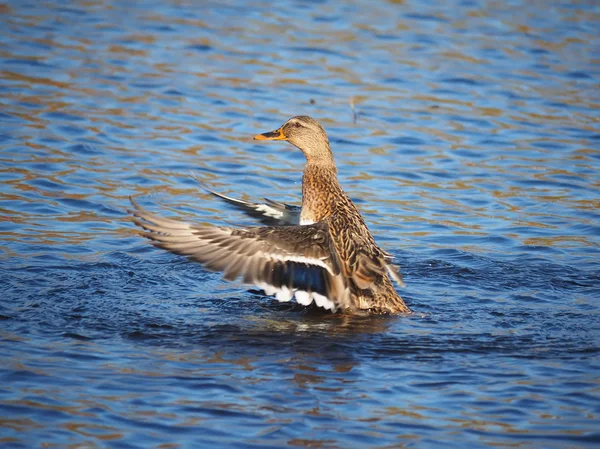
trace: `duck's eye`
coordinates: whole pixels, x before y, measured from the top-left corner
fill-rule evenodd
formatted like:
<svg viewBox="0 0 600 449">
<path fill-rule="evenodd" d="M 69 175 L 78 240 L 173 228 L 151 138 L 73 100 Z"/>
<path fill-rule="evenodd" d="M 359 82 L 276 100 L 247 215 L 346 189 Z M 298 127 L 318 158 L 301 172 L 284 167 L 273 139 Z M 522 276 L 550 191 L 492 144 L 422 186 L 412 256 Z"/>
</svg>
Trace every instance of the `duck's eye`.
<svg viewBox="0 0 600 449">
<path fill-rule="evenodd" d="M 302 126 L 300 123 L 296 122 L 293 124 L 295 128 L 298 128 Z"/>
</svg>

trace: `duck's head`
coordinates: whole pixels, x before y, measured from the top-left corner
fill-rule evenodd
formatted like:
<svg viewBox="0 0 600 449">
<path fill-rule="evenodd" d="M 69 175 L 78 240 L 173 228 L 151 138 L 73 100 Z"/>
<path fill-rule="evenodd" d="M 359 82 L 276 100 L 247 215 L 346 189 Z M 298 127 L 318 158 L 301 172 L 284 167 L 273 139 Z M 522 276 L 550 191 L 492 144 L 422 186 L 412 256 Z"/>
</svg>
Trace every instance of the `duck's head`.
<svg viewBox="0 0 600 449">
<path fill-rule="evenodd" d="M 303 152 L 308 162 L 333 162 L 333 157 L 326 132 L 320 124 L 312 118 L 307 116 L 297 116 L 290 119 L 277 130 L 257 135 L 253 138 L 256 140 L 285 140 L 297 147 Z"/>
</svg>

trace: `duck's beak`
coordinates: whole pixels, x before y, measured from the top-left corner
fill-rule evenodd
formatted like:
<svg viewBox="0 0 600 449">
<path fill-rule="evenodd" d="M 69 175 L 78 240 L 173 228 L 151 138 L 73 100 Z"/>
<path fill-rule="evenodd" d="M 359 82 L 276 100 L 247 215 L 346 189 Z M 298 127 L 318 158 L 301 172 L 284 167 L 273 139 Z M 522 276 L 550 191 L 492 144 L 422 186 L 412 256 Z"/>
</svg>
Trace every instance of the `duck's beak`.
<svg viewBox="0 0 600 449">
<path fill-rule="evenodd" d="M 258 134 L 254 136 L 254 140 L 287 140 L 287 138 L 283 132 L 282 128 L 277 129 L 277 130 L 260 134 Z"/>
</svg>

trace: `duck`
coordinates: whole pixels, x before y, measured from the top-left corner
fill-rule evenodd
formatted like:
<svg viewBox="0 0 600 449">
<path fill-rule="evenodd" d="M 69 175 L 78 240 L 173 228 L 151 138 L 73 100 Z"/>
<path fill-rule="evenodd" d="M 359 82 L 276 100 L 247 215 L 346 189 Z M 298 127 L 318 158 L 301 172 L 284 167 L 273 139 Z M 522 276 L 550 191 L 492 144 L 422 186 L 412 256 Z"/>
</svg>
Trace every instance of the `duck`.
<svg viewBox="0 0 600 449">
<path fill-rule="evenodd" d="M 391 255 L 379 247 L 356 206 L 341 187 L 327 133 L 318 121 L 308 116 L 294 116 L 274 131 L 258 134 L 253 138 L 258 141 L 286 141 L 300 150 L 306 158 L 302 179 L 302 203 L 300 207 L 274 201 L 265 198 L 265 202 L 250 202 L 220 194 L 205 187 L 209 192 L 259 220 L 259 226 L 242 227 L 193 224 L 159 216 L 144 209 L 131 197 L 133 208 L 129 212 L 134 223 L 142 229 L 142 234 L 155 246 L 200 263 L 208 270 L 222 272 L 224 279 L 230 281 L 240 279 L 243 284 L 254 285 L 279 301 L 295 301 L 304 306 L 315 306 L 334 313 L 353 314 L 407 314 L 411 312 L 394 287 L 393 282 L 404 288 L 403 278 Z"/>
</svg>

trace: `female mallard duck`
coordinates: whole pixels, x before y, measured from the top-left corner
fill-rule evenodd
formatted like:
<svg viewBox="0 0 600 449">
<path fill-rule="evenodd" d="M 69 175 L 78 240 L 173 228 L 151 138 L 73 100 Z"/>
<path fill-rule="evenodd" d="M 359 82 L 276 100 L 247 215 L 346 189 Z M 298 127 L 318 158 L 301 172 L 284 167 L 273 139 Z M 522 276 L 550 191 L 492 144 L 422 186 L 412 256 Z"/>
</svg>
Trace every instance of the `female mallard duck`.
<svg viewBox="0 0 600 449">
<path fill-rule="evenodd" d="M 410 311 L 392 285 L 390 277 L 403 287 L 402 277 L 391 262 L 392 257 L 378 247 L 357 208 L 341 188 L 326 132 L 316 120 L 306 116 L 298 116 L 290 119 L 277 130 L 255 136 L 255 140 L 286 140 L 301 150 L 307 159 L 303 177 L 301 208 L 266 200 L 265 204 L 251 203 L 212 193 L 239 207 L 252 216 L 260 218 L 267 226 L 244 228 L 217 227 L 194 225 L 159 217 L 145 211 L 133 200 L 133 221 L 147 231 L 143 235 L 151 240 L 154 245 L 201 263 L 208 269 L 223 272 L 226 279 L 231 281 L 241 276 L 245 284 L 254 284 L 280 301 L 290 301 L 294 295 L 297 302 L 307 306 L 314 301 L 317 306 L 333 311 L 342 310 L 351 312 L 368 311 L 379 313 L 406 313 Z"/>
</svg>

